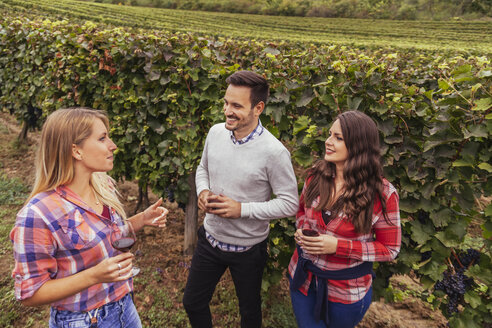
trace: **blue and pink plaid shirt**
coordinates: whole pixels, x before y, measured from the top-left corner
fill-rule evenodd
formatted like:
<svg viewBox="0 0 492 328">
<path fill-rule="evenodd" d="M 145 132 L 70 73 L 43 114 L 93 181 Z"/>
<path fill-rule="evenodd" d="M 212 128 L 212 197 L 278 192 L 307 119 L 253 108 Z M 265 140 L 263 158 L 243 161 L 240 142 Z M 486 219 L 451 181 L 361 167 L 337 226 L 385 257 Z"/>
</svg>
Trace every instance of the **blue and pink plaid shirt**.
<svg viewBox="0 0 492 328">
<path fill-rule="evenodd" d="M 60 279 L 93 267 L 106 258 L 116 255 L 120 252 L 111 247 L 110 236 L 112 225 L 122 225 L 122 219 L 112 208 L 110 212 L 110 220 L 95 212 L 86 204 L 71 190 L 62 186 L 53 191 L 42 192 L 34 196 L 18 213 L 15 225 L 10 234 L 14 252 L 15 264 L 12 274 L 15 280 L 15 295 L 18 300 L 23 300 L 31 297 L 43 284 L 51 279 Z M 55 309 L 74 311 L 88 311 L 113 301 L 119 300 L 133 289 L 132 279 L 120 282 L 96 284 L 79 293 L 51 304 Z"/>
</svg>

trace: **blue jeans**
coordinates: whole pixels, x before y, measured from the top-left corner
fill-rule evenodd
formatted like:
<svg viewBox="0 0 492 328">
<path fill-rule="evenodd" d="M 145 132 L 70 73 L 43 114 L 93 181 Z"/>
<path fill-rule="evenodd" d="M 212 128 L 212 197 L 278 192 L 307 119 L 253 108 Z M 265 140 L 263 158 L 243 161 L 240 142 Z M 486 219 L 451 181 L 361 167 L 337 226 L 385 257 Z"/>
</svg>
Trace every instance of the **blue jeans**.
<svg viewBox="0 0 492 328">
<path fill-rule="evenodd" d="M 141 322 L 131 297 L 131 293 L 129 293 L 121 299 L 117 301 L 108 303 L 100 307 L 96 316 L 97 318 L 97 328 L 115 328 L 119 327 L 124 328 L 142 328 Z M 90 328 L 90 315 L 86 312 L 75 312 L 51 308 L 49 328 Z M 91 315 L 94 315 L 96 309 L 90 311 Z"/>
<path fill-rule="evenodd" d="M 313 286 L 314 278 L 306 296 L 298 290 L 294 291 L 290 290 L 292 306 L 297 323 L 299 328 L 353 328 L 360 322 L 371 304 L 372 294 L 372 286 L 369 290 L 365 297 L 356 303 L 350 304 L 346 304 L 335 302 L 328 302 L 329 312 L 329 325 L 327 326 L 322 320 L 318 321 L 315 320 L 314 311 L 316 299 L 316 290 Z"/>
</svg>

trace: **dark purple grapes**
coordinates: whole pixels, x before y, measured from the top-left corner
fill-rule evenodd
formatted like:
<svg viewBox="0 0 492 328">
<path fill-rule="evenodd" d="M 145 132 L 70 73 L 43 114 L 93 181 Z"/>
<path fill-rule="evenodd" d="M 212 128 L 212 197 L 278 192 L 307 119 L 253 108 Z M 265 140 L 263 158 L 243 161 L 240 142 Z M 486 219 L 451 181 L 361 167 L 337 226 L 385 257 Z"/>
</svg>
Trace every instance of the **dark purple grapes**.
<svg viewBox="0 0 492 328">
<path fill-rule="evenodd" d="M 455 272 L 447 271 L 443 274 L 443 279 L 437 282 L 434 286 L 435 290 L 440 290 L 444 292 L 448 297 L 448 301 L 446 306 L 447 314 L 450 316 L 458 311 L 458 306 L 464 304 L 464 295 L 469 285 L 466 283 L 469 278 L 463 273 L 465 269 L 460 269 Z"/>
<path fill-rule="evenodd" d="M 459 256 L 460 261 L 462 265 L 466 268 L 468 268 L 472 263 L 474 264 L 478 264 L 480 259 L 480 252 L 476 250 L 469 248 L 466 252 L 462 252 Z"/>
<path fill-rule="evenodd" d="M 419 209 L 417 217 L 418 221 L 422 224 L 427 224 L 429 219 L 429 213 Z"/>
<path fill-rule="evenodd" d="M 167 192 L 167 199 L 170 201 L 168 202 L 173 202 L 175 201 L 174 192 L 174 188 L 170 186 L 166 188 Z"/>
<path fill-rule="evenodd" d="M 429 259 L 430 258 L 431 258 L 432 253 L 431 251 L 427 251 L 421 254 L 421 261 L 425 261 Z"/>
</svg>

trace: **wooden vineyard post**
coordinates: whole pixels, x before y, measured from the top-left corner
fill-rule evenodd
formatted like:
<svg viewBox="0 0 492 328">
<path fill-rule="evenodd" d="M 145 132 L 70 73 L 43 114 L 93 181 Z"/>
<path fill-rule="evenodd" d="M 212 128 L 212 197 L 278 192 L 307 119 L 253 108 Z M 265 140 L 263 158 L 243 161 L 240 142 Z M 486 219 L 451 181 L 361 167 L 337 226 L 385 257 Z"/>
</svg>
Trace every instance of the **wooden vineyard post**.
<svg viewBox="0 0 492 328">
<path fill-rule="evenodd" d="M 188 201 L 186 205 L 185 216 L 185 226 L 184 251 L 184 255 L 191 255 L 193 254 L 197 239 L 197 232 L 198 210 L 198 199 L 196 193 L 195 176 L 195 172 L 192 172 L 188 177 L 188 182 L 190 189 L 188 197 Z"/>
</svg>

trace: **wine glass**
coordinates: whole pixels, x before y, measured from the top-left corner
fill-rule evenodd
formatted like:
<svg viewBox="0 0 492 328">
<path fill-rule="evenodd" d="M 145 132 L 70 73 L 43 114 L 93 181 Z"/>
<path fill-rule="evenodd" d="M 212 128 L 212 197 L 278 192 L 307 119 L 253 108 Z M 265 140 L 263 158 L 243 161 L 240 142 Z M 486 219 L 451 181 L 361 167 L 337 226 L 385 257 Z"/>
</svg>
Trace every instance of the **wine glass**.
<svg viewBox="0 0 492 328">
<path fill-rule="evenodd" d="M 136 234 L 133 226 L 131 222 L 127 220 L 123 220 L 123 225 L 113 225 L 111 233 L 111 243 L 114 248 L 122 252 L 129 252 L 131 248 L 132 248 L 136 241 Z M 136 276 L 140 272 L 140 268 L 136 266 L 132 266 L 132 276 Z"/>
<path fill-rule="evenodd" d="M 219 201 L 215 199 L 210 199 L 210 197 L 215 195 L 222 196 L 224 191 L 223 188 L 219 187 L 215 187 L 211 188 L 210 192 L 207 197 L 207 202 L 210 203 L 218 203 Z M 220 225 L 222 224 L 222 220 L 218 215 L 214 215 L 212 219 L 211 218 L 211 222 L 216 225 Z M 215 211 L 215 208 L 211 208 L 214 209 Z"/>
<path fill-rule="evenodd" d="M 302 229 L 302 233 L 304 236 L 313 237 L 319 236 L 319 232 L 316 229 L 316 224 L 313 222 L 309 220 L 305 220 L 301 228 Z"/>
</svg>

